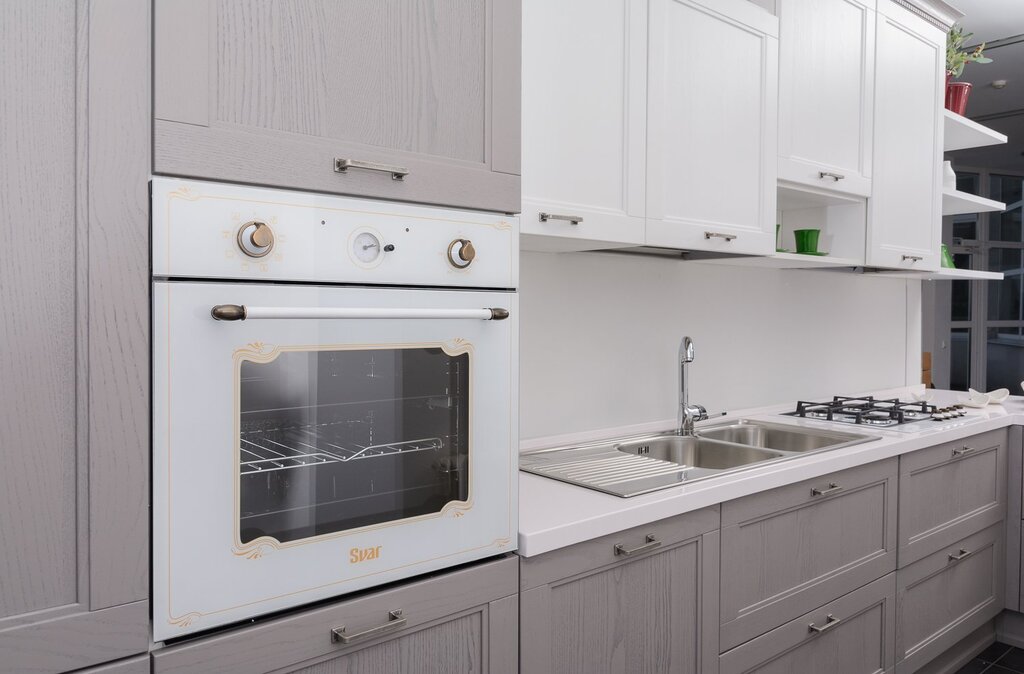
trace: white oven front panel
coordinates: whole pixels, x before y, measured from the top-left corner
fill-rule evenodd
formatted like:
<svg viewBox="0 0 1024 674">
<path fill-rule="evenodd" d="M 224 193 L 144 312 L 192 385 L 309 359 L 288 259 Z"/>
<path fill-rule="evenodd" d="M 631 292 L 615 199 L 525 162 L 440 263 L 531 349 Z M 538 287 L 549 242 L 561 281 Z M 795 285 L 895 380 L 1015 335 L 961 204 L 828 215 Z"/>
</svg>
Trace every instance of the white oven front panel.
<svg viewBox="0 0 1024 674">
<path fill-rule="evenodd" d="M 508 292 L 451 291 L 171 281 L 154 283 L 153 442 L 153 639 L 164 640 L 515 549 L 517 530 L 516 294 Z M 211 307 L 223 304 L 317 310 L 370 308 L 424 310 L 438 318 L 287 318 L 220 321 L 211 318 Z M 503 308 L 511 313 L 507 320 L 462 318 L 457 310 Z"/>
</svg>

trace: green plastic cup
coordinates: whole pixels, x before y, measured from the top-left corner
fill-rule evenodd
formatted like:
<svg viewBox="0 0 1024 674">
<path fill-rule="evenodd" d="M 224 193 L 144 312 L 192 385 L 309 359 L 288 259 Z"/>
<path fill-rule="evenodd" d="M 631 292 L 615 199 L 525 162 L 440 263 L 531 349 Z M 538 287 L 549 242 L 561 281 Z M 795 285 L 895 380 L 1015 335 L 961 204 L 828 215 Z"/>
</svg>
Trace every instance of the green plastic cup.
<svg viewBox="0 0 1024 674">
<path fill-rule="evenodd" d="M 820 229 L 799 229 L 794 231 L 795 240 L 797 253 L 815 253 L 817 252 Z"/>
</svg>

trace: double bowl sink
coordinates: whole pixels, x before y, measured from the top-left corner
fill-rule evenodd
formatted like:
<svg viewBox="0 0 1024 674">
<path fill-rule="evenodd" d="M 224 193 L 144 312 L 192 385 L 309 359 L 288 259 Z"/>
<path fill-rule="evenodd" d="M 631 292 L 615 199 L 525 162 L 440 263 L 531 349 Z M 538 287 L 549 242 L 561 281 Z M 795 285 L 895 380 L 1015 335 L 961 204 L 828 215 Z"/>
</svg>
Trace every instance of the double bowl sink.
<svg viewBox="0 0 1024 674">
<path fill-rule="evenodd" d="M 686 436 L 673 432 L 530 452 L 520 456 L 521 470 L 619 496 L 628 497 L 745 469 L 768 462 L 849 446 L 872 440 L 872 436 L 742 419 L 734 423 L 706 427 Z"/>
</svg>

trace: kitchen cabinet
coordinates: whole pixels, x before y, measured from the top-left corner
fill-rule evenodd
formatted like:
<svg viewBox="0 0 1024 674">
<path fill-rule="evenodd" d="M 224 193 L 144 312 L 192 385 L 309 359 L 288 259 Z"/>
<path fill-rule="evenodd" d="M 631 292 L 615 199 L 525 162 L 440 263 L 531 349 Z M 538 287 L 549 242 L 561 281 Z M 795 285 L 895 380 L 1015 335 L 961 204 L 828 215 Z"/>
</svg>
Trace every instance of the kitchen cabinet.
<svg viewBox="0 0 1024 674">
<path fill-rule="evenodd" d="M 733 253 L 770 255 L 775 249 L 777 149 L 778 19 L 747 0 L 651 0 L 649 7 L 647 176 L 646 243 L 651 246 Z"/>
<path fill-rule="evenodd" d="M 39 674 L 81 669 L 143 653 L 149 649 L 148 465 L 149 429 L 148 225 L 150 16 L 148 3 L 125 0 L 70 2 L 62 0 L 13 0 L 0 3 L 0 73 L 5 101 L 0 120 L 0 201 L 9 224 L 4 230 L 5 253 L 0 264 L 0 302 L 6 315 L 0 326 L 0 450 L 0 536 L 0 669 Z"/>
<path fill-rule="evenodd" d="M 521 560 L 520 631 L 520 671 L 525 674 L 555 672 L 595 674 L 606 672 L 661 672 L 713 674 L 718 671 L 718 507 L 713 507 Z"/>
<path fill-rule="evenodd" d="M 346 600 L 153 652 L 153 674 L 177 673 L 216 674 L 254 674 L 271 671 L 310 674 L 376 673 L 423 674 L 450 672 L 484 672 L 506 674 L 517 673 L 518 619 L 518 560 L 512 555 L 428 576 L 418 581 L 361 594 Z"/>
<path fill-rule="evenodd" d="M 881 577 L 896 569 L 897 537 L 897 460 L 888 459 L 737 499 L 722 505 L 721 558 L 721 648 L 723 652 Z"/>
<path fill-rule="evenodd" d="M 945 41 L 945 31 L 894 2 L 878 2 L 876 17 L 876 49 L 872 193 L 869 201 L 866 244 L 866 263 L 871 266 L 918 270 L 938 270 L 940 263 L 942 182 L 941 184 Z"/>
<path fill-rule="evenodd" d="M 778 4 L 779 22 L 779 180 L 861 196 L 869 196 L 871 192 L 871 171 L 875 38 L 875 0 L 780 0 Z"/>
<path fill-rule="evenodd" d="M 296 0 L 287 4 L 268 0 L 156 0 L 154 23 L 154 173 L 508 212 L 520 210 L 520 5 L 518 0 L 357 0 L 341 3 L 330 0 Z M 351 160 L 352 166 L 339 173 L 339 160 Z"/>
<path fill-rule="evenodd" d="M 522 248 L 557 251 L 597 249 L 644 244 L 647 57 L 647 0 L 559 0 L 523 0 L 523 165 Z"/>
</svg>

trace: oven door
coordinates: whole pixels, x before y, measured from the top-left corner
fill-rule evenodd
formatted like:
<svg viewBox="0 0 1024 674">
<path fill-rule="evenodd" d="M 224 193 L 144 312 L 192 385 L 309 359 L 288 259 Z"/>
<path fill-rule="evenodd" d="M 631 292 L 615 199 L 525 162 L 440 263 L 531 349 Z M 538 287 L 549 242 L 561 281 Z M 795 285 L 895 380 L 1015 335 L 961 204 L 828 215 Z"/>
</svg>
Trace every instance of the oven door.
<svg viewBox="0 0 1024 674">
<path fill-rule="evenodd" d="M 155 640 L 163 640 L 514 549 L 516 538 L 517 363 L 515 357 L 516 293 L 183 282 L 154 282 L 153 622 Z"/>
</svg>

